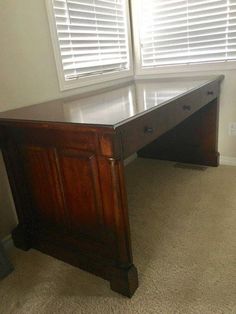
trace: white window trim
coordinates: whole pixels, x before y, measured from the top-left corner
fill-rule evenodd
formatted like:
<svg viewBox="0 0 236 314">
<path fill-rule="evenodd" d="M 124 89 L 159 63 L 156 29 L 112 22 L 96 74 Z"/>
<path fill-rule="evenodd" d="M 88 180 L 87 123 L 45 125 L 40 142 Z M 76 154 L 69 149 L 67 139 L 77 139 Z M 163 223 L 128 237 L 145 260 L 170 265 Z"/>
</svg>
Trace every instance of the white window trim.
<svg viewBox="0 0 236 314">
<path fill-rule="evenodd" d="M 204 63 L 188 64 L 189 65 L 183 64 L 173 65 L 169 66 L 165 65 L 156 67 L 144 68 L 142 66 L 141 54 L 139 32 L 139 28 L 140 22 L 139 18 L 140 14 L 139 9 L 140 11 L 140 5 L 138 4 L 139 0 L 131 0 L 131 9 L 133 28 L 133 38 L 134 60 L 134 65 L 135 77 L 146 75 L 165 74 L 173 74 L 193 72 L 213 71 L 236 70 L 236 61 L 209 62 Z"/>
<path fill-rule="evenodd" d="M 130 17 L 129 0 L 125 0 L 126 9 L 127 15 L 127 26 L 128 46 L 129 66 L 129 70 L 123 70 L 119 72 L 108 73 L 104 74 L 100 74 L 88 77 L 80 78 L 73 80 L 66 81 L 64 77 L 64 73 L 62 64 L 61 59 L 59 44 L 57 38 L 57 33 L 54 14 L 53 9 L 52 0 L 46 0 L 46 9 L 47 9 L 49 25 L 52 42 L 55 59 L 55 62 L 57 71 L 60 90 L 64 91 L 76 88 L 84 87 L 89 85 L 93 85 L 101 83 L 108 82 L 115 80 L 126 78 L 134 75 L 134 73 L 132 47 L 131 28 Z"/>
</svg>

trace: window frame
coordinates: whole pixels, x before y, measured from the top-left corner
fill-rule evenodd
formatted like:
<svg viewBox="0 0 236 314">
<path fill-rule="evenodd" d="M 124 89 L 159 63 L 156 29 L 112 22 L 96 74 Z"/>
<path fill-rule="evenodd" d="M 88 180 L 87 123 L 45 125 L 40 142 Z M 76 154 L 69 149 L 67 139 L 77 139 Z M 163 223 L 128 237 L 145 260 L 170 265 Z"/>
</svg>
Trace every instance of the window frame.
<svg viewBox="0 0 236 314">
<path fill-rule="evenodd" d="M 140 22 L 139 18 L 140 14 L 140 4 L 139 0 L 131 0 L 131 12 L 133 27 L 133 32 L 132 36 L 133 40 L 134 60 L 135 75 L 138 76 L 160 74 L 173 74 L 193 72 L 217 71 L 232 70 L 236 70 L 236 60 L 228 61 L 205 62 L 188 64 L 168 65 L 149 67 L 142 67 L 141 49 L 141 45 L 139 35 L 139 28 Z"/>
<path fill-rule="evenodd" d="M 125 2 L 126 10 L 127 14 L 126 19 L 127 35 L 128 47 L 129 69 L 116 72 L 107 73 L 94 75 L 95 76 L 89 76 L 72 80 L 65 80 L 64 73 L 60 51 L 59 43 L 57 37 L 57 32 L 54 14 L 53 7 L 53 0 L 45 0 L 48 18 L 49 26 L 55 61 L 56 66 L 59 85 L 61 91 L 64 91 L 77 88 L 84 87 L 91 85 L 113 81 L 120 79 L 126 78 L 134 75 L 132 40 L 131 31 L 131 15 L 130 11 L 129 0 L 124 0 Z"/>
</svg>

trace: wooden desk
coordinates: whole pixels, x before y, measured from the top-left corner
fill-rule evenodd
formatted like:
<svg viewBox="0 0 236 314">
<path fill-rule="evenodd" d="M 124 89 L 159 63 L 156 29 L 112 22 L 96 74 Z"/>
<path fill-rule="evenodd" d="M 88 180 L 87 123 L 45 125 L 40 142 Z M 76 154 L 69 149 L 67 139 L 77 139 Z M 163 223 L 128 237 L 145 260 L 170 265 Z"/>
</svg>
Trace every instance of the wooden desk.
<svg viewBox="0 0 236 314">
<path fill-rule="evenodd" d="M 133 263 L 125 182 L 124 177 L 124 159 L 136 152 L 143 157 L 166 159 L 214 166 L 218 166 L 217 136 L 219 87 L 222 77 L 202 79 L 145 80 L 133 82 L 109 90 L 97 92 L 89 95 L 54 101 L 10 111 L 0 114 L 0 140 L 6 166 L 19 220 L 19 224 L 12 234 L 15 244 L 19 248 L 26 250 L 32 247 L 100 276 L 110 281 L 111 289 L 131 298 L 138 286 L 138 277 L 136 268 Z"/>
</svg>

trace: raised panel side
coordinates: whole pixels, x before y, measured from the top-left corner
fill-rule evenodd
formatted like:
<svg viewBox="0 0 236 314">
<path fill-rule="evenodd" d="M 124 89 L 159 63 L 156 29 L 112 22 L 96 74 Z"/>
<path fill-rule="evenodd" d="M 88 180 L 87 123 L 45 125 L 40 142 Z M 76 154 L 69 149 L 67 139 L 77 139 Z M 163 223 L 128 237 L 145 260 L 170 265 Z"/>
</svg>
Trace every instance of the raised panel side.
<svg viewBox="0 0 236 314">
<path fill-rule="evenodd" d="M 96 156 L 91 152 L 87 152 L 70 149 L 65 149 L 63 150 L 58 150 L 58 161 L 60 169 L 66 205 L 66 209 L 69 227 L 69 232 L 73 234 L 83 234 L 100 240 L 103 224 L 103 210 L 97 166 L 97 161 Z"/>
<path fill-rule="evenodd" d="M 29 146 L 25 147 L 22 147 L 25 163 L 24 167 L 29 184 L 29 188 L 31 192 L 32 202 L 32 211 L 34 211 L 34 215 L 37 223 L 39 223 L 40 227 L 44 229 L 49 225 L 53 228 L 59 227 L 64 229 L 66 224 L 66 218 L 64 209 L 63 198 L 60 181 L 60 177 L 57 168 L 55 151 L 53 148 L 49 149 L 33 146 Z"/>
</svg>

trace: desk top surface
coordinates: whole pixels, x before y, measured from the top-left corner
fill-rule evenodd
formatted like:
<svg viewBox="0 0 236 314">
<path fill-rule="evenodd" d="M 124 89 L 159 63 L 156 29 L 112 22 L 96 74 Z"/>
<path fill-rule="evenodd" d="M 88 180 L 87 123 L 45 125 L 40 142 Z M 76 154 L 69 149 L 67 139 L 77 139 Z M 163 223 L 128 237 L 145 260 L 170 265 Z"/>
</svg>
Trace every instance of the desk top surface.
<svg viewBox="0 0 236 314">
<path fill-rule="evenodd" d="M 133 81 L 114 87 L 97 91 L 86 95 L 79 95 L 68 98 L 51 101 L 43 103 L 20 108 L 0 113 L 0 120 L 13 120 L 51 122 L 55 122 L 109 126 L 117 127 L 129 120 L 168 103 L 192 91 L 200 88 L 211 82 L 222 80 L 222 76 L 216 76 L 218 77 L 192 78 L 152 79 L 145 79 Z"/>
</svg>

